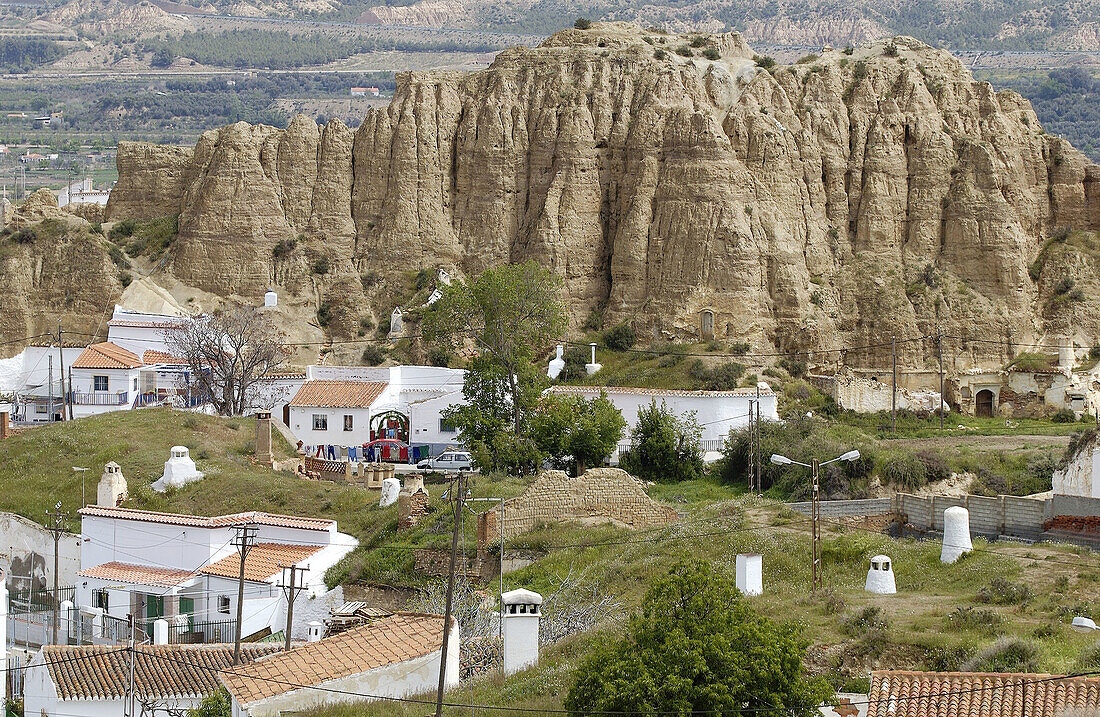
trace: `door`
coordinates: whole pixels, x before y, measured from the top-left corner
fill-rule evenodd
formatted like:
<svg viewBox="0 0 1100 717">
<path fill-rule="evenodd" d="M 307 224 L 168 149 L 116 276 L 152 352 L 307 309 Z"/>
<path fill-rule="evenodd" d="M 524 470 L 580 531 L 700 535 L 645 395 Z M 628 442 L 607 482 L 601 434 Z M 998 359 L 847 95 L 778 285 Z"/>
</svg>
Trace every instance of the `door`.
<svg viewBox="0 0 1100 717">
<path fill-rule="evenodd" d="M 164 616 L 164 600 L 163 596 L 146 595 L 146 618 L 150 621 L 158 619 Z"/>
<path fill-rule="evenodd" d="M 282 413 L 282 418 L 284 425 L 290 427 L 290 407 L 289 403 L 283 406 Z"/>
<path fill-rule="evenodd" d="M 988 389 L 979 390 L 975 397 L 976 403 L 976 416 L 981 417 L 993 417 L 994 413 L 994 405 L 993 407 L 994 396 L 992 391 Z"/>
<path fill-rule="evenodd" d="M 179 597 L 179 614 L 187 616 L 188 626 L 188 631 L 193 630 L 194 622 L 194 598 L 184 597 Z"/>
</svg>

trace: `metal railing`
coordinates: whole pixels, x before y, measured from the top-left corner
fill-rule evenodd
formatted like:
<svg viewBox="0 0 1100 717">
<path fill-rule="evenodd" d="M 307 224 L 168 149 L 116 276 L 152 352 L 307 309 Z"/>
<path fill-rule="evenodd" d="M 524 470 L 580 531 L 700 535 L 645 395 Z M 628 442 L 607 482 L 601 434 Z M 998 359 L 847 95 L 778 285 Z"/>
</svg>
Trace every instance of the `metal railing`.
<svg viewBox="0 0 1100 717">
<path fill-rule="evenodd" d="M 115 393 L 103 392 L 82 392 L 74 391 L 68 393 L 68 399 L 71 404 L 78 405 L 115 406 L 127 405 L 129 402 L 129 392 L 124 391 Z"/>
<path fill-rule="evenodd" d="M 202 621 L 192 619 L 187 622 L 180 624 L 169 624 L 168 631 L 168 644 L 204 644 L 234 642 L 236 620 Z"/>
<path fill-rule="evenodd" d="M 59 588 L 56 596 L 52 589 L 31 590 L 21 589 L 17 586 L 12 589 L 9 595 L 9 611 L 13 614 L 19 614 L 34 613 L 50 611 L 56 606 L 67 600 L 72 602 L 75 598 L 75 586 L 68 586 Z"/>
</svg>

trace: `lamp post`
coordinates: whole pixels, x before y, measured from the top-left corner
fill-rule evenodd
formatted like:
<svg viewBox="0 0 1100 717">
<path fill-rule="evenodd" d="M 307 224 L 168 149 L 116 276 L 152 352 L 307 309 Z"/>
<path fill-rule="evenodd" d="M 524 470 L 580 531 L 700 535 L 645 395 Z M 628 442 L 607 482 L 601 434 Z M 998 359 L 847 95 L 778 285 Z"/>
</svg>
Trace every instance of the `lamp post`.
<svg viewBox="0 0 1100 717">
<path fill-rule="evenodd" d="M 819 547 L 820 539 L 819 470 L 821 466 L 840 461 L 852 462 L 860 458 L 859 450 L 851 450 L 836 458 L 823 462 L 813 459 L 809 464 L 791 459 L 779 454 L 772 454 L 770 459 L 773 464 L 780 465 L 797 465 L 810 468 L 812 477 L 811 511 L 812 525 L 812 592 L 816 592 L 823 580 Z"/>
<path fill-rule="evenodd" d="M 88 468 L 74 466 L 73 468 L 72 468 L 74 472 L 81 472 L 82 501 L 82 508 L 87 506 L 85 495 L 85 478 Z"/>
</svg>

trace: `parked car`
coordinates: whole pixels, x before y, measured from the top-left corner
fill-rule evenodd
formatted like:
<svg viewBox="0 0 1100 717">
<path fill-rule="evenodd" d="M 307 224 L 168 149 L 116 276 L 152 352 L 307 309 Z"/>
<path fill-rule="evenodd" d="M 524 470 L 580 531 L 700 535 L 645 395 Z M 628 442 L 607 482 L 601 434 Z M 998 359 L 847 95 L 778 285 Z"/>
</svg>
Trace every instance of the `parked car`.
<svg viewBox="0 0 1100 717">
<path fill-rule="evenodd" d="M 467 452 L 450 451 L 442 453 L 438 456 L 421 461 L 417 464 L 417 468 L 423 470 L 446 471 L 460 471 L 473 470 L 473 460 L 471 454 Z"/>
</svg>

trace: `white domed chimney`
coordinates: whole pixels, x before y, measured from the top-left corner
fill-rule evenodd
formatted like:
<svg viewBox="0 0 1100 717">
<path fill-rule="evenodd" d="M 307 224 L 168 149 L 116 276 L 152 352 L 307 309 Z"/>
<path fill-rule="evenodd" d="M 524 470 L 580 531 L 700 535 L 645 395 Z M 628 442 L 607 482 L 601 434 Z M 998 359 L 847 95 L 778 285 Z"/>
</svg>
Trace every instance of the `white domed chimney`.
<svg viewBox="0 0 1100 717">
<path fill-rule="evenodd" d="M 278 296 L 277 292 L 273 289 L 269 289 L 265 294 L 264 299 L 264 307 L 276 307 L 278 303 Z"/>
<path fill-rule="evenodd" d="M 103 507 L 117 507 L 127 496 L 127 483 L 118 464 L 112 461 L 105 464 L 103 473 L 97 487 L 97 505 Z"/>
<path fill-rule="evenodd" d="M 868 571 L 865 586 L 865 591 L 880 594 L 896 594 L 896 584 L 891 559 L 885 555 L 877 555 L 871 559 L 871 565 Z"/>
<path fill-rule="evenodd" d="M 502 617 L 503 623 L 504 651 L 504 674 L 511 674 L 538 662 L 539 644 L 539 622 L 541 618 L 541 605 L 544 599 L 540 594 L 524 589 L 517 589 L 502 594 L 504 613 Z"/>
<path fill-rule="evenodd" d="M 965 553 L 969 552 L 973 549 L 969 525 L 969 514 L 966 508 L 959 506 L 955 506 L 945 509 L 944 514 L 944 521 L 943 542 L 941 552 L 941 562 L 948 564 L 953 564 Z"/>
</svg>

